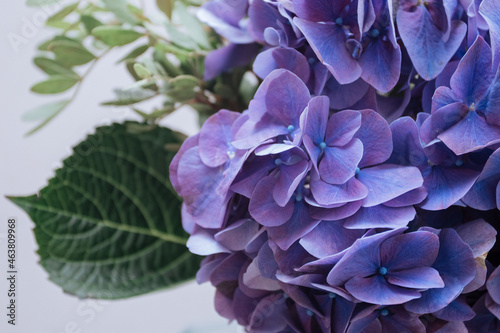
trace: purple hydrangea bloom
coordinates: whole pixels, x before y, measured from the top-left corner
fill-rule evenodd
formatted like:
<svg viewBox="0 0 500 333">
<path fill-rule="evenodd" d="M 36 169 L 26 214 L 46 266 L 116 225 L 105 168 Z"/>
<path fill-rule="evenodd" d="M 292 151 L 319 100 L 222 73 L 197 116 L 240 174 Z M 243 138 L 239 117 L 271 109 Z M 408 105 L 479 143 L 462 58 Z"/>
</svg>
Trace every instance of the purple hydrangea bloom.
<svg viewBox="0 0 500 333">
<path fill-rule="evenodd" d="M 447 87 L 439 87 L 433 97 L 433 106 L 431 115 L 422 125 L 420 134 L 423 141 L 428 145 L 441 141 L 457 155 L 479 150 L 490 145 L 500 142 L 500 112 L 498 108 L 498 98 L 500 83 L 500 76 L 495 75 L 496 70 L 492 70 L 492 54 L 489 46 L 482 37 L 478 37 L 474 44 L 467 52 L 450 81 L 451 89 Z"/>
<path fill-rule="evenodd" d="M 295 0 L 294 5 L 297 16 L 294 20 L 295 24 L 299 27 L 321 61 L 332 73 L 337 81 L 343 84 L 351 83 L 361 77 L 377 89 L 383 91 L 388 91 L 393 88 L 399 78 L 401 58 L 401 53 L 395 37 L 394 30 L 387 1 L 380 0 L 363 2 L 345 0 L 341 1 L 317 0 Z"/>
<path fill-rule="evenodd" d="M 423 147 L 420 140 L 418 124 L 409 117 L 404 117 L 392 122 L 391 127 L 393 138 L 394 148 L 389 162 L 402 165 L 413 165 L 419 168 L 424 178 L 424 186 L 428 194 L 426 198 L 419 206 L 425 209 L 432 210 L 441 210 L 449 207 L 461 199 L 469 190 L 479 176 L 480 172 L 466 155 L 458 157 L 442 143 L 438 143 L 429 147 Z M 418 123 L 421 124 L 428 116 L 428 114 L 420 113 L 418 117 Z"/>
</svg>

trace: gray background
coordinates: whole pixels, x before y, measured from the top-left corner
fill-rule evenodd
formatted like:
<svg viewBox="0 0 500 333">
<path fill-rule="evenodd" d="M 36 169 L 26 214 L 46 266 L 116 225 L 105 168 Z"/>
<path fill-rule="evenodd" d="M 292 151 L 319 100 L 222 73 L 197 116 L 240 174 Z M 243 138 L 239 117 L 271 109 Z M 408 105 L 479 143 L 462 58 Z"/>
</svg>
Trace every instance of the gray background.
<svg viewBox="0 0 500 333">
<path fill-rule="evenodd" d="M 44 333 L 89 332 L 145 332 L 192 333 L 196 332 L 233 333 L 242 331 L 234 325 L 228 326 L 227 321 L 217 315 L 213 307 L 214 289 L 208 284 L 199 286 L 194 283 L 189 283 L 170 291 L 163 291 L 121 301 L 103 301 L 81 300 L 63 293 L 61 289 L 49 281 L 45 272 L 38 264 L 37 248 L 32 231 L 33 224 L 25 213 L 5 199 L 5 195 L 26 195 L 35 193 L 44 186 L 62 160 L 70 154 L 72 147 L 91 133 L 96 126 L 126 119 L 137 119 L 132 112 L 125 108 L 100 107 L 99 103 L 114 98 L 112 89 L 132 81 L 123 66 L 115 65 L 116 60 L 126 54 L 126 50 L 119 51 L 102 60 L 85 82 L 75 103 L 39 132 L 29 137 L 23 137 L 36 124 L 21 122 L 21 115 L 29 109 L 62 97 L 40 97 L 29 92 L 30 86 L 46 77 L 32 63 L 36 45 L 52 34 L 48 30 L 39 27 L 41 20 L 47 15 L 40 9 L 27 7 L 24 0 L 0 2 L 0 208 L 0 332 L 40 332 Z M 19 267 L 18 286 L 18 325 L 14 327 L 6 324 L 7 288 L 6 273 L 7 269 L 6 242 L 7 218 L 16 217 L 18 224 L 17 232 L 18 246 L 17 262 Z M 193 113 L 183 112 L 168 116 L 164 123 L 188 134 L 196 133 L 196 117 Z M 15 34 L 26 39 L 15 48 L 9 40 Z M 27 30 L 26 26 L 33 24 L 35 29 Z"/>
</svg>

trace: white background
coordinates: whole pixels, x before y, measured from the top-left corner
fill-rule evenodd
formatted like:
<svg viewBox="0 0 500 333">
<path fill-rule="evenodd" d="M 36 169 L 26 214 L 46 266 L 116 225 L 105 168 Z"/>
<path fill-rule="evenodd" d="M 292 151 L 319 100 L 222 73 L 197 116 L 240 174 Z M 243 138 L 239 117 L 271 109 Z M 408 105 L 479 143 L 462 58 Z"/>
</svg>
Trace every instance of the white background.
<svg viewBox="0 0 500 333">
<path fill-rule="evenodd" d="M 116 60 L 126 54 L 126 50 L 119 51 L 102 60 L 85 82 L 76 101 L 41 131 L 30 137 L 23 136 L 36 124 L 21 122 L 21 116 L 26 110 L 62 97 L 40 97 L 29 92 L 30 85 L 44 79 L 45 75 L 32 64 L 36 46 L 52 34 L 49 30 L 40 27 L 41 20 L 47 16 L 41 9 L 27 7 L 24 0 L 0 2 L 0 215 L 0 332 L 23 332 L 61 333 L 66 332 L 95 333 L 114 332 L 135 333 L 139 332 L 192 333 L 196 332 L 215 333 L 234 333 L 240 331 L 235 325 L 228 326 L 226 320 L 218 316 L 213 308 L 214 289 L 208 284 L 198 286 L 193 282 L 169 291 L 163 291 L 130 299 L 110 302 L 86 300 L 81 300 L 63 293 L 61 289 L 49 281 L 46 273 L 38 264 L 37 248 L 32 231 L 34 225 L 25 213 L 5 199 L 5 195 L 23 196 L 35 193 L 44 186 L 62 160 L 69 155 L 73 146 L 85 138 L 96 126 L 125 119 L 136 119 L 132 111 L 125 108 L 100 107 L 98 103 L 113 99 L 113 88 L 132 82 L 123 65 L 115 65 Z M 7 289 L 6 273 L 7 267 L 5 233 L 7 229 L 7 218 L 17 218 L 18 255 L 17 255 L 18 273 L 17 324 L 14 328 L 6 323 Z M 196 132 L 196 115 L 183 112 L 171 116 L 164 122 L 190 135 Z M 23 43 L 16 46 L 9 40 L 16 36 L 24 38 Z"/>
</svg>

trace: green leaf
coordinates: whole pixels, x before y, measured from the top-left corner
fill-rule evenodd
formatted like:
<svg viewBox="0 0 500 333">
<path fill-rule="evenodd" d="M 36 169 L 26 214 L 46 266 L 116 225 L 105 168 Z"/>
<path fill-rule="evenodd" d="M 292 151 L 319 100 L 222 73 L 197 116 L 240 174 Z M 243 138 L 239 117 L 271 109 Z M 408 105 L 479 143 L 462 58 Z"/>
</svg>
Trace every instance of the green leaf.
<svg viewBox="0 0 500 333">
<path fill-rule="evenodd" d="M 131 89 L 116 89 L 115 92 L 117 95 L 118 99 L 114 101 L 105 102 L 101 105 L 110 106 L 122 106 L 135 104 L 152 98 L 158 95 L 158 93 L 154 91 L 146 89 L 138 88 L 133 88 Z"/>
<path fill-rule="evenodd" d="M 76 75 L 76 73 L 70 69 L 67 68 L 61 65 L 54 60 L 49 58 L 43 57 L 35 57 L 33 60 L 35 65 L 41 69 L 41 70 L 50 75 L 56 75 L 61 74 L 66 75 L 64 74 L 71 75 Z"/>
<path fill-rule="evenodd" d="M 88 15 L 82 15 L 81 17 L 81 21 L 83 24 L 88 34 L 90 34 L 93 29 L 99 26 L 103 25 L 104 24 L 92 16 Z"/>
<path fill-rule="evenodd" d="M 49 79 L 36 84 L 32 86 L 31 91 L 40 94 L 55 94 L 63 92 L 68 90 L 74 86 L 74 85 L 80 81 L 80 77 L 76 75 L 54 75 L 49 77 Z"/>
<path fill-rule="evenodd" d="M 189 32 L 189 36 L 200 46 L 205 49 L 210 49 L 211 47 L 208 36 L 201 23 L 195 16 L 188 11 L 185 5 L 180 2 L 175 2 L 175 16 L 178 20 Z"/>
<path fill-rule="evenodd" d="M 139 78 L 144 79 L 150 78 L 152 75 L 151 71 L 143 65 L 139 63 L 135 63 L 134 66 L 134 70 Z"/>
<path fill-rule="evenodd" d="M 134 25 L 138 23 L 139 23 L 137 18 L 130 12 L 127 6 L 127 0 L 102 0 L 105 5 L 109 10 L 115 14 L 115 15 L 120 21 Z"/>
<path fill-rule="evenodd" d="M 170 22 L 165 22 L 166 27 L 169 38 L 170 41 L 177 46 L 183 48 L 187 50 L 197 50 L 198 46 L 196 42 L 188 35 L 180 31 L 175 25 Z"/>
<path fill-rule="evenodd" d="M 27 6 L 36 7 L 46 6 L 47 5 L 59 3 L 62 0 L 26 0 L 26 4 Z"/>
<path fill-rule="evenodd" d="M 167 90 L 165 91 L 166 95 L 178 102 L 183 102 L 187 101 L 196 97 L 196 92 L 194 88 L 200 85 L 200 80 L 194 76 L 186 75 L 181 75 L 176 77 L 168 82 Z"/>
<path fill-rule="evenodd" d="M 157 4 L 157 5 L 161 11 L 163 11 L 169 19 L 171 19 L 174 5 L 174 0 L 156 0 Z"/>
<path fill-rule="evenodd" d="M 110 46 L 122 46 L 133 42 L 144 35 L 131 29 L 125 29 L 118 26 L 98 26 L 92 30 L 91 34 L 106 44 Z"/>
<path fill-rule="evenodd" d="M 95 59 L 95 56 L 86 49 L 82 44 L 75 41 L 69 40 L 58 40 L 53 42 L 49 46 L 49 50 L 55 54 L 57 62 L 64 66 L 69 67 L 77 66 L 85 64 Z"/>
<path fill-rule="evenodd" d="M 133 50 L 124 57 L 118 61 L 118 63 L 122 62 L 126 60 L 133 59 L 131 60 L 135 59 L 146 52 L 150 47 L 149 45 L 142 45 Z"/>
<path fill-rule="evenodd" d="M 24 121 L 30 122 L 33 121 L 45 121 L 52 118 L 64 109 L 68 104 L 70 100 L 62 100 L 64 101 L 59 101 L 46 104 L 39 106 L 24 113 L 21 118 Z"/>
<path fill-rule="evenodd" d="M 58 12 L 52 16 L 47 19 L 46 25 L 48 26 L 59 27 L 62 22 L 66 17 L 77 9 L 79 2 L 76 2 L 76 3 L 68 5 Z"/>
<path fill-rule="evenodd" d="M 168 168 L 175 153 L 164 147 L 182 142 L 177 135 L 168 129 L 136 123 L 126 123 L 102 127 L 75 148 L 73 155 L 64 161 L 62 167 L 39 194 L 25 197 L 14 197 L 8 198 L 27 212 L 36 225 L 34 231 L 39 248 L 40 263 L 47 271 L 51 280 L 62 287 L 65 291 L 83 298 L 120 299 L 170 287 L 193 278 L 199 268 L 200 258 L 190 253 L 185 245 L 188 235 L 183 231 L 180 212 L 181 203 L 169 183 Z"/>
</svg>

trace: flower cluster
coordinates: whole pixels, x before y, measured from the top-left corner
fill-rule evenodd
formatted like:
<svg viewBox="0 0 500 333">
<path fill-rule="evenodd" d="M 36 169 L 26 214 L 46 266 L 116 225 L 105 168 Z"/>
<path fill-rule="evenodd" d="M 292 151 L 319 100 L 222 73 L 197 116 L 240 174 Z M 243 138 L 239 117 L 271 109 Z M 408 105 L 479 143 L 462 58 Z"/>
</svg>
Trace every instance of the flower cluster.
<svg viewBox="0 0 500 333">
<path fill-rule="evenodd" d="M 500 270 L 495 243 L 500 220 L 500 142 L 500 3 L 494 0 L 472 1 L 399 1 L 397 7 L 385 0 L 212 0 L 203 6 L 198 16 L 230 42 L 206 58 L 206 78 L 215 77 L 222 71 L 253 61 L 254 72 L 264 80 L 244 113 L 222 110 L 208 119 L 197 135 L 186 140 L 170 166 L 171 183 L 184 201 L 182 211 L 184 229 L 191 234 L 187 245 L 193 253 L 206 256 L 196 279 L 200 282 L 210 281 L 216 288 L 216 309 L 222 315 L 243 325 L 250 332 L 496 332 L 500 327 Z"/>
</svg>

